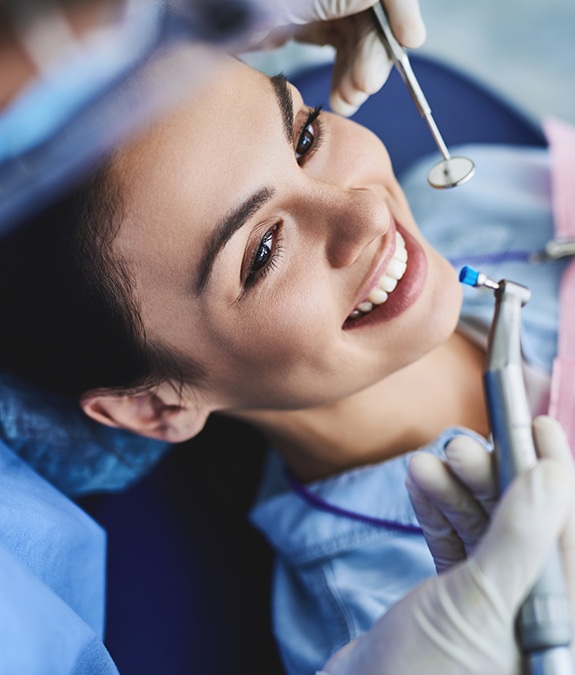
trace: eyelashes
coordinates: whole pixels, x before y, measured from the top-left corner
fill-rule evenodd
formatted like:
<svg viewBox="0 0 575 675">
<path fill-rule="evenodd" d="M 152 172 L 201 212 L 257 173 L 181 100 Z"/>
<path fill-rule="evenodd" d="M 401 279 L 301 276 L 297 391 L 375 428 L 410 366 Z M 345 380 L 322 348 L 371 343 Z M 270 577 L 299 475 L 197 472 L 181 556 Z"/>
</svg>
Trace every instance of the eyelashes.
<svg viewBox="0 0 575 675">
<path fill-rule="evenodd" d="M 261 240 L 252 258 L 250 265 L 249 272 L 244 284 L 246 289 L 252 287 L 276 267 L 281 257 L 283 249 L 283 238 L 281 233 L 282 221 L 275 224 L 264 236 Z"/>
<path fill-rule="evenodd" d="M 301 165 L 308 161 L 317 150 L 323 138 L 324 129 L 320 115 L 323 106 L 319 105 L 312 109 L 310 109 L 306 118 L 302 124 L 297 135 L 294 151 L 297 162 Z"/>
</svg>

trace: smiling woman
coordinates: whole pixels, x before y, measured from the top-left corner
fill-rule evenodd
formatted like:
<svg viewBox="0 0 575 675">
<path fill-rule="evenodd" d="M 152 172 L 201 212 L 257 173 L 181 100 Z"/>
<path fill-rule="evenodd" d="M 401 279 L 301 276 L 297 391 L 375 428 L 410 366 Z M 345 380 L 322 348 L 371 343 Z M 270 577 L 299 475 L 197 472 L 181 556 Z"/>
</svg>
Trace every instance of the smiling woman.
<svg viewBox="0 0 575 675">
<path fill-rule="evenodd" d="M 126 142 L 82 186 L 4 240 L 0 249 L 0 313 L 9 329 L 0 334 L 1 367 L 77 400 L 86 414 L 98 422 L 176 444 L 196 436 L 213 412 L 249 423 L 262 433 L 296 491 L 286 491 L 285 474 L 273 470 L 252 516 L 277 551 L 275 627 L 287 671 L 294 674 L 318 670 L 335 650 L 364 630 L 412 586 L 435 571 L 403 484 L 409 452 L 422 447 L 439 456 L 457 428 L 472 436 L 488 434 L 481 384 L 482 347 L 459 325 L 463 294 L 451 264 L 422 236 L 381 141 L 369 129 L 305 103 L 300 94 L 282 75 L 269 78 L 231 57 L 220 67 L 219 76 Z"/>
<path fill-rule="evenodd" d="M 282 77 L 270 79 L 231 59 L 217 86 L 205 89 L 199 101 L 187 101 L 143 135 L 118 151 L 106 174 L 123 200 L 121 222 L 109 247 L 112 258 L 126 273 L 148 347 L 170 355 L 183 371 L 203 372 L 206 377 L 186 380 L 175 397 L 167 383 L 132 398 L 106 395 L 93 387 L 81 393 L 84 410 L 103 423 L 119 423 L 175 443 L 196 434 L 212 411 L 225 411 L 254 421 L 261 416 L 269 428 L 277 411 L 278 435 L 288 450 L 284 421 L 293 412 L 341 402 L 374 386 L 386 388 L 386 378 L 406 364 L 417 361 L 450 336 L 457 321 L 461 292 L 452 267 L 425 243 L 418 231 L 392 170 L 385 148 L 371 132 L 349 121 L 308 107 Z M 394 261 L 398 231 L 410 260 L 389 301 L 351 321 L 350 317 L 368 300 Z M 142 404 L 154 396 L 157 428 L 145 414 L 147 428 L 142 430 Z M 443 301 L 429 310 L 440 289 Z"/>
</svg>

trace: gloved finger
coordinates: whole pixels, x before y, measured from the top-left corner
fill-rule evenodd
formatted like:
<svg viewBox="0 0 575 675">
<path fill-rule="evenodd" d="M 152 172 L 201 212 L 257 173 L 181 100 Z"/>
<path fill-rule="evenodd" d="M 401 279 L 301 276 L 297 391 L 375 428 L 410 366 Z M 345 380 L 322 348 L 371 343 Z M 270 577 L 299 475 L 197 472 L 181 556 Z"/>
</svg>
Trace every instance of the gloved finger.
<svg viewBox="0 0 575 675">
<path fill-rule="evenodd" d="M 353 21 L 356 15 L 368 11 L 379 0 L 274 0 L 270 5 L 268 14 L 262 18 L 259 30 L 250 36 L 246 50 L 271 49 L 284 45 L 289 39 L 293 38 L 300 42 L 318 45 L 329 45 L 338 46 L 338 25 L 342 22 Z"/>
<path fill-rule="evenodd" d="M 534 439 L 537 451 L 539 456 L 555 459 L 563 463 L 567 470 L 571 472 L 575 470 L 572 452 L 569 445 L 564 429 L 558 421 L 546 415 L 540 415 L 533 420 L 532 425 Z"/>
<path fill-rule="evenodd" d="M 536 580 L 551 550 L 567 522 L 573 507 L 573 496 L 575 484 L 572 477 L 557 460 L 542 459 L 531 469 L 516 477 L 502 496 L 492 515 L 491 523 L 484 537 L 477 547 L 472 557 L 478 564 L 487 581 L 496 589 L 502 607 L 511 607 L 516 605 Z"/>
<path fill-rule="evenodd" d="M 365 101 L 371 95 L 379 91 L 387 79 L 392 66 L 390 58 L 382 41 L 371 10 L 346 18 L 346 28 L 354 29 L 346 31 L 347 43 L 338 45 L 334 66 L 330 104 L 333 111 L 344 116 L 351 116 Z M 385 4 L 393 31 L 400 43 L 409 47 L 419 47 L 425 40 L 426 33 L 420 11 L 418 0 L 386 0 Z"/>
<path fill-rule="evenodd" d="M 575 475 L 575 465 L 573 454 L 562 426 L 559 422 L 548 416 L 539 416 L 533 420 L 532 426 L 535 444 L 538 453 L 541 458 L 551 458 L 561 463 L 565 472 L 571 476 Z M 564 570 L 575 570 L 575 504 L 569 515 L 560 539 L 560 546 Z M 572 607 L 575 607 L 575 578 L 566 576 L 566 584 Z"/>
<path fill-rule="evenodd" d="M 373 6 L 378 0 L 285 0 L 276 0 L 277 10 L 282 23 L 301 24 L 308 24 L 318 20 L 327 21 L 344 17 L 362 12 Z"/>
<path fill-rule="evenodd" d="M 275 25 L 293 24 L 298 25 L 310 24 L 319 21 L 330 21 L 364 12 L 380 1 L 378 0 L 276 0 L 274 7 Z M 419 0 L 383 0 L 394 33 L 400 43 L 409 48 L 416 48 L 425 42 L 426 32 L 420 9 Z"/>
<path fill-rule="evenodd" d="M 345 19 L 345 24 L 341 24 L 343 39 L 337 40 L 330 98 L 330 106 L 333 111 L 344 116 L 351 116 L 369 97 L 380 89 L 386 81 L 391 70 L 392 64 L 381 40 L 374 27 L 373 17 L 369 11 L 362 14 Z"/>
<path fill-rule="evenodd" d="M 396 38 L 402 45 L 408 48 L 416 48 L 421 46 L 425 42 L 426 36 L 426 28 L 421 13 L 419 0 L 384 0 L 384 4 L 389 18 L 389 22 Z"/>
<path fill-rule="evenodd" d="M 408 468 L 408 477 L 434 506 L 435 510 L 440 512 L 462 544 L 467 555 L 471 552 L 487 527 L 488 517 L 481 505 L 470 491 L 450 470 L 448 464 L 437 457 L 428 453 L 418 453 L 411 458 Z M 443 533 L 441 549 L 445 552 L 447 548 L 445 544 L 445 533 Z M 454 552 L 457 548 L 453 543 L 451 547 Z M 433 544 L 433 550 L 430 545 L 432 552 L 438 545 Z M 434 521 L 438 521 L 437 515 Z"/>
<path fill-rule="evenodd" d="M 419 488 L 412 476 L 408 473 L 406 480 L 406 485 L 412 505 L 424 535 L 428 547 L 432 555 L 437 572 L 440 573 L 466 557 L 465 547 L 442 512 Z"/>
<path fill-rule="evenodd" d="M 487 514 L 491 513 L 499 497 L 499 493 L 494 454 L 488 451 L 476 440 L 468 436 L 461 435 L 454 438 L 445 448 L 446 458 L 451 472 L 456 475 L 460 482 L 467 486 Z"/>
</svg>

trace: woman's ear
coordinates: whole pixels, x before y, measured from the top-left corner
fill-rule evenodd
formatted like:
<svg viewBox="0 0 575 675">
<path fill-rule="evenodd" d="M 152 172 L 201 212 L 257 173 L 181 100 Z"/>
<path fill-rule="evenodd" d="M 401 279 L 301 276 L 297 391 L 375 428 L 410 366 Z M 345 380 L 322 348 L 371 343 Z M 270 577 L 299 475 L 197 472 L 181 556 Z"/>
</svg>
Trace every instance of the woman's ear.
<svg viewBox="0 0 575 675">
<path fill-rule="evenodd" d="M 84 393 L 80 399 L 80 406 L 89 417 L 108 426 L 125 429 L 144 436 L 172 443 L 178 443 L 192 438 L 202 430 L 211 411 L 208 403 L 203 403 L 201 398 L 182 395 L 169 383 L 163 383 L 151 389 L 133 394 L 110 394 L 95 390 Z"/>
</svg>

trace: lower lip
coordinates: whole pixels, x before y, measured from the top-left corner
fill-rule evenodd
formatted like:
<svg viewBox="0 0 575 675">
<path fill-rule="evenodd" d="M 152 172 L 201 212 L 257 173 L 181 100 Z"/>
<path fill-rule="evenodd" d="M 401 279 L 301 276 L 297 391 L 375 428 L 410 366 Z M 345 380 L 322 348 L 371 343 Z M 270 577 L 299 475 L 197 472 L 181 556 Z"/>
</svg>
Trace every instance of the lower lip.
<svg viewBox="0 0 575 675">
<path fill-rule="evenodd" d="M 408 255 L 408 263 L 404 275 L 386 301 L 380 305 L 375 306 L 372 311 L 358 318 L 345 322 L 343 328 L 349 330 L 365 327 L 391 320 L 399 316 L 404 312 L 415 302 L 422 292 L 427 272 L 427 258 L 423 249 L 418 241 L 402 227 L 397 224 L 397 229 L 403 237 Z"/>
</svg>

